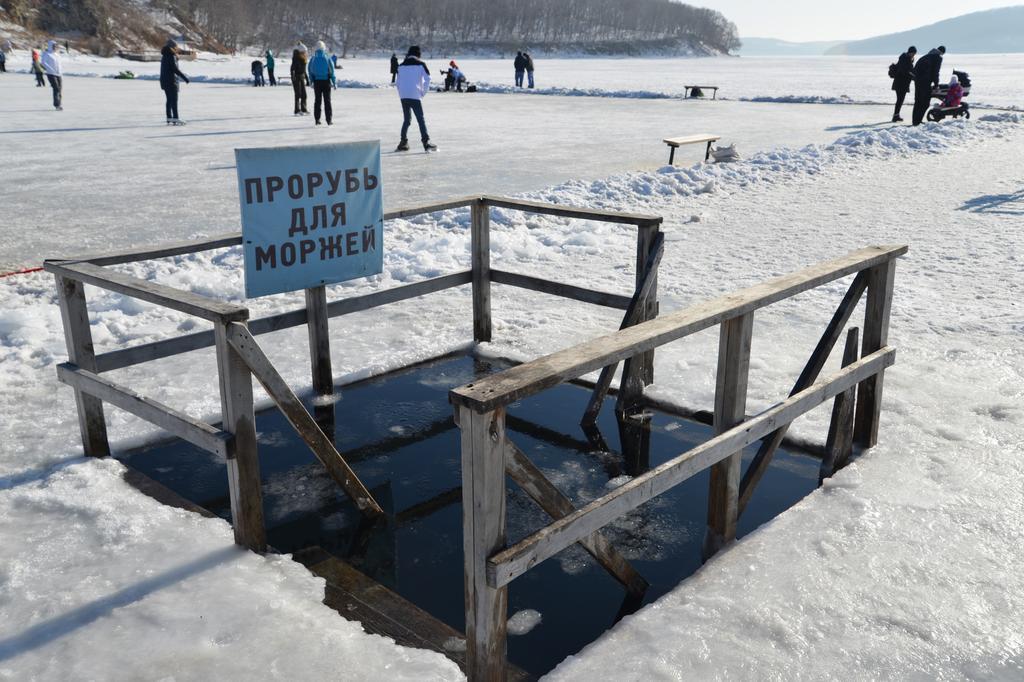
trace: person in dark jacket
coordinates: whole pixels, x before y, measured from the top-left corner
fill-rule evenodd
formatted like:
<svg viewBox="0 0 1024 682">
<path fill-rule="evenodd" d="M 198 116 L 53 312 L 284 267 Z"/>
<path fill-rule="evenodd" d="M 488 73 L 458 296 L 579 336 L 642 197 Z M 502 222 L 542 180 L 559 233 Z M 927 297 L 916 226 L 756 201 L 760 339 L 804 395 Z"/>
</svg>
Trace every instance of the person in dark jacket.
<svg viewBox="0 0 1024 682">
<path fill-rule="evenodd" d="M 914 69 L 915 97 L 912 121 L 913 125 L 917 126 L 923 121 L 929 106 L 933 86 L 937 86 L 940 81 L 940 72 L 943 56 L 947 50 L 944 45 L 932 50 L 918 61 Z"/>
<path fill-rule="evenodd" d="M 160 85 L 165 94 L 166 102 L 165 111 L 168 124 L 179 125 L 183 124 L 179 117 L 178 108 L 178 78 L 190 83 L 188 77 L 179 70 L 176 52 L 177 44 L 172 40 L 168 40 L 161 52 Z"/>
<path fill-rule="evenodd" d="M 896 74 L 892 84 L 892 89 L 896 94 L 896 101 L 892 122 L 902 122 L 901 113 L 901 109 L 914 77 L 914 61 L 917 52 L 916 47 L 910 46 L 907 51 L 899 56 L 896 65 Z"/>
<path fill-rule="evenodd" d="M 272 51 L 268 49 L 265 54 L 267 72 L 268 74 L 270 86 L 276 86 L 277 84 L 274 73 L 275 65 L 275 59 Z"/>
<path fill-rule="evenodd" d="M 0 49 L 0 73 L 6 73 L 6 56 L 4 52 Z"/>
<path fill-rule="evenodd" d="M 254 87 L 258 87 L 265 86 L 266 84 L 263 73 L 264 65 L 260 60 L 255 60 L 251 62 L 251 70 L 254 80 Z"/>
<path fill-rule="evenodd" d="M 316 125 L 320 125 L 321 109 L 323 107 L 326 122 L 328 126 L 332 125 L 332 114 L 331 91 L 335 82 L 335 74 L 334 65 L 327 55 L 324 41 L 319 41 L 313 57 L 309 62 L 308 71 L 309 78 L 312 83 L 314 91 L 314 119 Z"/>
<path fill-rule="evenodd" d="M 294 94 L 294 115 L 303 115 L 308 114 L 307 103 L 307 90 L 308 80 L 306 71 L 307 67 L 307 62 L 305 54 L 300 50 L 296 48 L 293 53 L 290 71 Z"/>
<path fill-rule="evenodd" d="M 390 66 L 391 82 L 393 85 L 395 84 L 398 71 L 399 63 L 396 53 L 392 53 L 390 60 Z"/>
<path fill-rule="evenodd" d="M 526 65 L 526 61 L 521 51 L 517 51 L 517 54 L 514 60 L 515 82 L 515 87 L 522 87 Z"/>
<path fill-rule="evenodd" d="M 528 89 L 534 89 L 534 63 L 531 55 L 525 52 L 523 54 L 524 64 L 528 82 Z"/>
</svg>

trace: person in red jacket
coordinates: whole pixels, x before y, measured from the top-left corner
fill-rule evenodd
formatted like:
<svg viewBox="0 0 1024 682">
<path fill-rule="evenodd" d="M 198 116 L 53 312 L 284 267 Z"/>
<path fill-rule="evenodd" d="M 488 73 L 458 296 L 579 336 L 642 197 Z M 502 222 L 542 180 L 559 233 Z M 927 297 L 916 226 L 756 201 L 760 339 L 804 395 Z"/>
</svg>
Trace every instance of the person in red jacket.
<svg viewBox="0 0 1024 682">
<path fill-rule="evenodd" d="M 948 91 L 947 92 L 942 105 L 944 107 L 959 107 L 964 93 L 964 88 L 960 85 L 958 76 L 954 74 L 951 78 Z"/>
</svg>

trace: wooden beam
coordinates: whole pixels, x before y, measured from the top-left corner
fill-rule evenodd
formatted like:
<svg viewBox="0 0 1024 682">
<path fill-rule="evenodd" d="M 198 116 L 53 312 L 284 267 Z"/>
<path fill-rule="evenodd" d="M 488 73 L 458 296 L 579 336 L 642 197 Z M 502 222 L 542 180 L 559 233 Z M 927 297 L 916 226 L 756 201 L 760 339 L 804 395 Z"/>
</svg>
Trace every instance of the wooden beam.
<svg viewBox="0 0 1024 682">
<path fill-rule="evenodd" d="M 856 387 L 855 385 L 835 397 L 826 444 L 826 455 L 821 464 L 819 471 L 819 487 L 825 478 L 831 477 L 837 470 L 845 465 L 851 453 L 853 444 L 853 424 Z M 858 356 L 859 332 L 858 328 L 851 328 L 848 333 L 842 361 L 844 368 L 856 361 Z"/>
<path fill-rule="evenodd" d="M 145 397 L 126 387 L 108 380 L 94 373 L 83 369 L 72 363 L 63 363 L 57 366 L 57 377 L 61 382 L 133 414 L 207 451 L 225 458 L 229 457 L 231 434 L 215 427 L 155 400 Z"/>
<path fill-rule="evenodd" d="M 855 309 L 867 285 L 868 276 L 866 271 L 861 271 L 855 278 L 828 324 L 790 393 L 792 395 L 812 384 L 816 380 Z M 740 486 L 739 511 L 740 516 L 748 504 L 759 482 L 766 472 L 775 452 L 784 439 L 788 431 L 788 424 L 768 436 L 762 443 L 743 476 Z"/>
<path fill-rule="evenodd" d="M 474 333 L 474 340 L 478 343 L 491 341 L 492 332 L 490 275 L 490 208 L 480 201 L 471 208 L 471 250 L 472 272 L 472 290 Z"/>
<path fill-rule="evenodd" d="M 238 232 L 220 234 L 210 238 L 191 240 L 183 240 L 165 243 L 153 246 L 143 246 L 109 252 L 105 252 L 75 256 L 66 260 L 73 262 L 85 262 L 100 266 L 142 261 L 213 250 L 242 244 L 242 235 Z"/>
<path fill-rule="evenodd" d="M 69 361 L 78 366 L 90 371 L 96 371 L 96 362 L 83 284 L 71 278 L 67 278 L 57 275 L 55 279 Z M 88 456 L 108 456 L 110 451 L 102 401 L 77 387 L 74 392 L 80 433 L 84 452 Z"/>
<path fill-rule="evenodd" d="M 649 261 L 644 268 L 646 275 L 638 285 L 631 299 L 619 328 L 624 329 L 638 323 L 647 310 L 646 302 L 651 292 L 656 285 L 656 277 L 657 269 L 664 252 L 664 236 L 659 233 L 652 244 L 652 249 L 648 257 Z M 596 423 L 603 401 L 609 391 L 617 364 L 617 362 L 602 369 L 580 423 L 585 426 Z M 636 402 L 635 390 L 629 402 Z M 625 377 L 630 376 L 624 371 L 622 383 L 625 383 Z M 639 392 L 642 396 L 642 385 Z"/>
<path fill-rule="evenodd" d="M 708 467 L 738 451 L 838 394 L 866 378 L 893 364 L 896 350 L 886 347 L 856 362 L 799 393 L 655 468 L 520 541 L 516 545 L 492 555 L 488 562 L 488 581 L 491 586 L 498 587 L 506 585 L 530 568 Z M 462 406 L 466 421 L 474 412 Z"/>
<path fill-rule="evenodd" d="M 715 398 L 714 425 L 716 434 L 723 434 L 744 421 L 745 415 L 753 323 L 753 312 L 727 321 L 721 325 Z M 708 499 L 708 521 L 702 548 L 702 559 L 706 561 L 728 543 L 735 539 L 738 516 L 739 484 L 742 452 L 738 450 L 711 466 Z"/>
<path fill-rule="evenodd" d="M 89 263 L 59 263 L 48 261 L 43 266 L 47 271 L 69 279 L 73 279 L 102 288 L 212 321 L 227 322 L 248 319 L 248 310 L 244 307 L 133 277 Z"/>
<path fill-rule="evenodd" d="M 481 198 L 484 203 L 491 206 L 495 206 L 532 213 L 544 214 L 572 218 L 605 222 L 636 225 L 642 223 L 648 224 L 653 223 L 660 224 L 663 219 L 659 216 L 618 212 L 581 208 L 555 204 L 506 198 L 487 195 Z"/>
<path fill-rule="evenodd" d="M 341 316 L 471 283 L 471 271 L 467 270 L 381 291 L 334 301 L 327 304 L 328 317 Z M 213 331 L 205 331 L 141 345 L 97 356 L 97 371 L 104 372 L 212 346 L 214 342 Z M 249 321 L 249 330 L 254 336 L 307 324 L 307 311 L 303 308 Z"/>
<path fill-rule="evenodd" d="M 228 339 L 231 345 L 244 361 L 253 374 L 278 406 L 283 414 L 321 462 L 329 474 L 348 495 L 364 515 L 373 516 L 384 514 L 382 509 L 338 451 L 331 440 L 322 430 L 272 364 L 254 338 L 242 324 L 233 324 L 228 331 Z"/>
<path fill-rule="evenodd" d="M 618 309 L 626 309 L 629 305 L 631 298 L 627 296 L 599 291 L 548 280 L 528 275 L 493 269 L 490 270 L 492 283 L 502 284 L 567 298 L 587 303 Z"/>
<path fill-rule="evenodd" d="M 229 323 L 217 322 L 214 327 L 222 411 L 222 428 L 233 435 L 232 447 L 226 462 L 233 530 L 236 543 L 258 552 L 266 551 L 266 539 L 262 498 L 260 467 L 255 425 L 251 375 L 246 363 L 229 342 Z"/>
<path fill-rule="evenodd" d="M 890 261 L 873 267 L 869 272 L 864 323 L 862 355 L 866 355 L 886 345 L 888 334 L 894 285 L 895 261 Z M 855 423 L 855 442 L 863 449 L 873 447 L 877 441 L 880 418 L 884 373 L 868 378 L 858 389 Z"/>
<path fill-rule="evenodd" d="M 307 315 L 307 327 L 311 361 L 312 383 L 316 395 L 331 395 L 335 392 L 332 369 L 326 291 L 326 287 L 322 285 L 304 290 Z"/>
<path fill-rule="evenodd" d="M 654 319 L 658 314 L 657 276 L 664 245 L 664 236 L 660 231 L 660 221 L 656 223 L 643 223 L 637 225 L 636 279 L 635 286 L 638 290 L 647 283 L 648 293 L 644 298 L 643 310 L 639 319 L 642 322 Z M 637 360 L 638 364 L 637 371 L 643 387 L 654 383 L 654 362 L 655 350 L 651 349 L 641 354 Z"/>
<path fill-rule="evenodd" d="M 506 446 L 505 466 L 507 475 L 552 518 L 557 519 L 567 516 L 576 510 L 571 501 L 548 480 L 541 470 L 509 439 Z M 588 553 L 632 594 L 641 595 L 647 590 L 648 583 L 600 532 L 596 532 L 578 541 Z"/>
<path fill-rule="evenodd" d="M 462 456 L 465 611 L 467 650 L 467 678 L 474 681 L 501 681 L 505 679 L 506 651 L 507 587 L 490 585 L 487 573 L 488 557 L 503 549 L 506 543 L 505 518 L 506 514 L 505 467 L 506 437 L 503 408 L 483 415 L 459 406 L 457 420 L 461 429 Z"/>
<path fill-rule="evenodd" d="M 644 351 L 684 337 L 826 283 L 894 259 L 906 252 L 907 246 L 879 246 L 859 250 L 837 259 L 815 265 L 770 281 L 727 294 L 626 329 L 582 343 L 452 390 L 449 395 L 451 402 L 467 406 L 477 412 L 485 412 L 520 399 Z"/>
<path fill-rule="evenodd" d="M 425 214 L 433 213 L 451 209 L 477 205 L 481 202 L 481 197 L 477 196 L 467 196 L 446 201 L 409 207 L 404 207 L 385 212 L 383 216 L 384 220 L 389 220 L 400 219 Z"/>
</svg>

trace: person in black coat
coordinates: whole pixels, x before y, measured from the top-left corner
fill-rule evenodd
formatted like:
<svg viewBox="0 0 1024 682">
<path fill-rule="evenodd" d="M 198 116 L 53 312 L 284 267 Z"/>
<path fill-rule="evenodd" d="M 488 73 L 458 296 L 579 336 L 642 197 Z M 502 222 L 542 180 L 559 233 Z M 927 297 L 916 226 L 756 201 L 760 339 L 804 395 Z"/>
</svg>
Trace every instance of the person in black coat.
<svg viewBox="0 0 1024 682">
<path fill-rule="evenodd" d="M 515 82 L 515 87 L 522 87 L 523 84 L 524 74 L 526 67 L 526 60 L 522 52 L 518 51 L 514 60 Z"/>
<path fill-rule="evenodd" d="M 901 109 L 914 77 L 914 61 L 917 52 L 916 47 L 910 46 L 906 52 L 900 55 L 896 64 L 896 74 L 893 80 L 892 89 L 896 94 L 896 101 L 892 122 L 902 122 Z"/>
<path fill-rule="evenodd" d="M 929 105 L 933 86 L 937 86 L 940 81 L 940 72 L 943 56 L 947 50 L 943 45 L 932 50 L 918 61 L 914 69 L 915 98 L 912 121 L 915 126 L 919 125 L 923 121 Z"/>
<path fill-rule="evenodd" d="M 165 94 L 166 102 L 165 110 L 168 124 L 181 124 L 178 112 L 178 78 L 188 83 L 188 77 L 179 70 L 176 52 L 177 44 L 169 39 L 161 51 L 160 84 Z"/>
<path fill-rule="evenodd" d="M 399 66 L 399 61 L 397 57 L 396 53 L 392 53 L 390 60 L 390 65 L 391 83 L 395 84 Z"/>
</svg>

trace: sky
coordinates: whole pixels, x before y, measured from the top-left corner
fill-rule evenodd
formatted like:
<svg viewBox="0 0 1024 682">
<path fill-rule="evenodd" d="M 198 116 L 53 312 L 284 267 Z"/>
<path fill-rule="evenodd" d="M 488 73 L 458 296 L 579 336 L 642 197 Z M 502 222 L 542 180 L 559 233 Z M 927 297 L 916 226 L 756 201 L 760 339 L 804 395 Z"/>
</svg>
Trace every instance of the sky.
<svg viewBox="0 0 1024 682">
<path fill-rule="evenodd" d="M 1010 0 L 787 0 L 771 3 L 767 0 L 687 0 L 688 4 L 707 7 L 721 12 L 738 26 L 740 37 L 768 37 L 797 42 L 829 40 L 854 40 L 907 30 L 971 12 L 1019 4 Z"/>
</svg>

